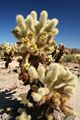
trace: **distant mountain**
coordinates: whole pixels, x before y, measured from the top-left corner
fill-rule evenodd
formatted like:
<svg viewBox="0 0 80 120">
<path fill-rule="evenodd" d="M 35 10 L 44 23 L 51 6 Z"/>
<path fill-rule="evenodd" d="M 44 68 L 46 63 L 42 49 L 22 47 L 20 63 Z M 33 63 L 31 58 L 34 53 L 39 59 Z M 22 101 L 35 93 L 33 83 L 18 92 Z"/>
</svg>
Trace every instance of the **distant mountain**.
<svg viewBox="0 0 80 120">
<path fill-rule="evenodd" d="M 67 50 L 71 52 L 72 53 L 79 53 L 80 55 L 80 48 L 65 48 L 65 50 Z"/>
</svg>

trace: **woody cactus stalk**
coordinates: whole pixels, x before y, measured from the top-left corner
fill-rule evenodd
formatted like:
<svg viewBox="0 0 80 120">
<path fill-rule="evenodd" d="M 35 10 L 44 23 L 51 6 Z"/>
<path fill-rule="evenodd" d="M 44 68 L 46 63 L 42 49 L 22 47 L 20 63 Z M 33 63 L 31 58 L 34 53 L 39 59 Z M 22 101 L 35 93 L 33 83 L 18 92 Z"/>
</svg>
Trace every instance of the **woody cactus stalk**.
<svg viewBox="0 0 80 120">
<path fill-rule="evenodd" d="M 58 51 L 56 56 L 55 57 L 55 62 L 57 62 L 58 63 L 63 55 L 64 53 L 64 45 L 59 45 Z"/>
<path fill-rule="evenodd" d="M 25 85 L 30 85 L 30 89 L 27 94 L 26 97 L 26 102 L 21 102 L 26 106 L 25 110 L 26 108 L 25 112 L 22 112 L 22 115 L 18 116 L 17 119 L 22 120 L 26 118 L 26 120 L 30 114 L 30 120 L 44 120 L 42 119 L 50 120 L 54 120 L 52 119 L 59 120 L 65 120 L 66 116 L 73 115 L 74 115 L 74 113 L 66 104 L 66 102 L 70 99 L 74 92 L 76 84 L 76 78 L 69 70 L 65 69 L 62 65 L 58 63 L 60 60 L 64 52 L 64 45 L 59 45 L 59 47 L 57 47 L 55 42 L 54 39 L 57 34 L 58 34 L 58 30 L 56 27 L 58 23 L 58 21 L 56 18 L 52 19 L 53 20 L 48 19 L 48 14 L 46 11 L 42 11 L 40 14 L 40 18 L 41 19 L 37 20 L 37 13 L 34 11 L 33 11 L 25 18 L 21 15 L 17 15 L 16 19 L 17 25 L 13 31 L 12 29 L 12 32 L 19 41 L 18 44 L 19 51 L 19 55 L 22 56 L 21 68 L 21 72 L 19 75 L 19 79 L 22 79 Z M 54 110 L 58 110 L 56 112 L 62 112 L 64 115 L 64 117 L 60 118 L 56 118 Z M 39 112 L 38 110 L 39 108 Z"/>
<path fill-rule="evenodd" d="M 5 63 L 5 68 L 8 68 L 10 62 L 12 62 L 13 52 L 12 44 L 11 46 L 9 43 L 5 43 L 2 47 L 3 53 L 4 53 L 4 57 L 1 59 L 4 59 Z"/>
<path fill-rule="evenodd" d="M 10 62 L 12 62 L 12 58 L 15 56 L 18 51 L 18 47 L 16 43 L 15 44 L 5 43 L 2 45 L 3 57 L 1 58 L 5 60 L 3 61 L 7 61 L 5 63 L 5 68 L 8 68 Z"/>
</svg>

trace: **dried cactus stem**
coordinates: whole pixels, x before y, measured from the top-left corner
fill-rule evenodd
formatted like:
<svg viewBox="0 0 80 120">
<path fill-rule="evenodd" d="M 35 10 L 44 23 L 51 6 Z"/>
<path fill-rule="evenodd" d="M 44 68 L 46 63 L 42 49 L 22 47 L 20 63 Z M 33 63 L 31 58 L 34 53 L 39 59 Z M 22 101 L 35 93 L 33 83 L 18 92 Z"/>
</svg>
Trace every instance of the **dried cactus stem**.
<svg viewBox="0 0 80 120">
<path fill-rule="evenodd" d="M 60 60 L 64 52 L 64 46 L 58 46 L 60 47 L 59 50 L 59 51 L 56 58 L 55 57 L 55 61 L 57 64 Z"/>
<path fill-rule="evenodd" d="M 29 64 L 29 60 L 28 62 L 30 54 L 28 53 L 26 54 L 24 54 L 22 60 L 22 61 L 23 66 L 25 64 Z"/>
<path fill-rule="evenodd" d="M 10 53 L 8 54 L 9 53 L 4 53 L 5 58 L 3 59 L 6 61 L 5 64 L 5 68 L 8 68 L 9 67 L 9 63 L 12 62 L 12 57 Z"/>
</svg>

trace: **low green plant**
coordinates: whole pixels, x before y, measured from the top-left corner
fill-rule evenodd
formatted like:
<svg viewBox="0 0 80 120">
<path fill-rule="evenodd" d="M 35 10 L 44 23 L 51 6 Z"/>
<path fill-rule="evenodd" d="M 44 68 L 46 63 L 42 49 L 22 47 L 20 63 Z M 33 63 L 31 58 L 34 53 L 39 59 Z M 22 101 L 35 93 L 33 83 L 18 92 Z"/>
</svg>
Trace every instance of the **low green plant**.
<svg viewBox="0 0 80 120">
<path fill-rule="evenodd" d="M 77 62 L 77 59 L 74 54 L 67 54 L 69 55 L 64 55 L 62 59 L 63 62 Z"/>
</svg>

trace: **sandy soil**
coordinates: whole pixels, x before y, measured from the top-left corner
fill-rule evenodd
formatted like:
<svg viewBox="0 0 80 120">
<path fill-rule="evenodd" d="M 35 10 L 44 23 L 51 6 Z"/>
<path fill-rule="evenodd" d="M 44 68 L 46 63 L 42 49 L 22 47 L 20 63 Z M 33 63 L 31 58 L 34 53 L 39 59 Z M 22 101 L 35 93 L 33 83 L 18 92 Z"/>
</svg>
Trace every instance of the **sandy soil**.
<svg viewBox="0 0 80 120">
<path fill-rule="evenodd" d="M 18 64 L 17 62 L 13 61 L 10 65 L 8 69 L 5 69 L 4 67 L 4 63 L 2 60 L 0 63 L 0 113 L 3 108 L 5 104 L 6 105 L 4 98 L 5 97 L 6 99 L 10 97 L 11 94 L 8 93 L 13 93 L 14 91 L 13 98 L 15 98 L 20 99 L 19 95 L 22 94 L 24 94 L 29 88 L 29 86 L 23 86 L 23 85 L 22 81 L 18 80 L 18 74 L 14 72 L 13 73 L 13 69 L 17 68 Z M 80 79 L 76 80 L 77 84 L 76 91 L 74 95 L 71 99 L 69 103 L 73 107 L 77 114 L 77 119 L 75 120 L 80 120 L 80 80 L 78 80 Z M 6 119 L 1 119 L 0 117 L 0 120 L 8 120 Z M 71 63 L 70 65 L 70 70 L 71 68 Z M 9 102 L 8 100 L 7 102 Z M 73 65 L 72 66 L 73 68 Z"/>
</svg>

